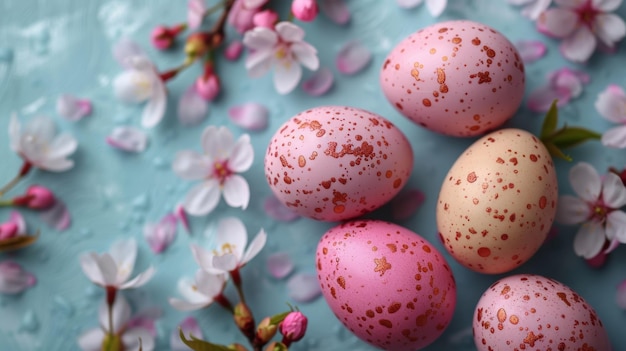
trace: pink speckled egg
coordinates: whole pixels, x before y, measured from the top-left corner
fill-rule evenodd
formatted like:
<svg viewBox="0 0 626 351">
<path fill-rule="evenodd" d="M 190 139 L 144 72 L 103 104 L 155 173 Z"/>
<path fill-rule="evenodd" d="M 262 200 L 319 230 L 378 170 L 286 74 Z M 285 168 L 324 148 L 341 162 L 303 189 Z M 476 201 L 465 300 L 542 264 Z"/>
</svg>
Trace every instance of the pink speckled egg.
<svg viewBox="0 0 626 351">
<path fill-rule="evenodd" d="M 428 129 L 440 133 L 453 136 L 475 136 L 497 128 L 514 115 L 522 101 L 525 87 L 524 65 L 514 45 L 499 32 L 483 24 L 465 20 L 457 20 L 434 24 L 411 35 L 396 46 L 390 53 L 385 61 L 380 74 L 380 82 L 385 96 L 398 111 L 410 119 Z"/>
<path fill-rule="evenodd" d="M 487 273 L 504 273 L 519 266 L 531 258 L 545 240 L 554 220 L 558 195 L 556 172 L 550 155 L 541 141 L 528 132 L 518 129 L 504 129 L 489 134 L 476 141 L 457 159 L 444 179 L 439 195 L 436 212 L 438 230 L 448 252 L 463 265 L 478 272 Z"/>
<path fill-rule="evenodd" d="M 329 230 L 319 241 L 316 254 L 318 279 L 326 301 L 339 320 L 357 336 L 367 342 L 385 350 L 402 351 L 415 351 L 428 345 L 440 336 L 451 320 L 456 302 L 456 287 L 453 275 L 445 259 L 437 249 L 422 237 L 398 225 L 376 220 L 358 220 L 339 225 Z"/>
<path fill-rule="evenodd" d="M 592 307 L 576 292 L 559 282 L 538 275 L 523 274 L 506 277 L 496 282 L 481 297 L 474 312 L 473 325 L 474 340 L 478 351 L 510 350 L 603 351 L 611 350 L 610 341 L 601 321 Z"/>
<path fill-rule="evenodd" d="M 362 109 L 339 106 L 325 106 L 307 110 L 296 115 L 281 126 L 272 138 L 265 155 L 265 175 L 270 188 L 281 202 L 302 216 L 327 221 L 335 221 L 353 218 L 371 211 L 383 205 L 401 190 L 412 172 L 413 154 L 410 144 L 402 132 L 385 118 Z"/>
</svg>

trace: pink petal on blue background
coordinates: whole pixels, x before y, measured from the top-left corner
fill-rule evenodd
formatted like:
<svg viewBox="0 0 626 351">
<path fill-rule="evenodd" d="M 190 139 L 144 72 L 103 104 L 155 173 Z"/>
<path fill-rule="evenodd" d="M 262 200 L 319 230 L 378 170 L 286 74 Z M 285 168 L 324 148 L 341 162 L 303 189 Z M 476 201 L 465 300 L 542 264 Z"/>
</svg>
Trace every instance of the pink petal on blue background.
<svg viewBox="0 0 626 351">
<path fill-rule="evenodd" d="M 20 264 L 12 261 L 4 261 L 0 263 L 0 293 L 7 294 L 18 294 L 35 285 L 37 280 L 33 274 L 24 270 Z"/>
<path fill-rule="evenodd" d="M 149 223 L 144 226 L 144 236 L 153 252 L 159 254 L 163 252 L 172 243 L 176 236 L 177 218 L 172 214 L 168 214 L 157 223 Z"/>
<path fill-rule="evenodd" d="M 536 61 L 544 57 L 547 52 L 547 46 L 543 42 L 535 40 L 520 40 L 515 43 L 516 48 L 517 48 L 524 63 L 531 63 Z"/>
<path fill-rule="evenodd" d="M 290 298 L 297 302 L 303 303 L 306 302 L 310 302 L 317 298 L 321 295 L 321 289 L 315 275 L 311 274 L 302 273 L 298 273 L 293 276 L 288 280 L 287 284 L 288 294 Z"/>
<path fill-rule="evenodd" d="M 92 104 L 90 100 L 78 98 L 74 96 L 67 94 L 63 94 L 57 99 L 56 108 L 58 114 L 64 118 L 70 121 L 78 121 L 92 113 Z"/>
<path fill-rule="evenodd" d="M 288 253 L 284 252 L 276 252 L 268 257 L 266 262 L 268 271 L 274 278 L 278 279 L 282 279 L 289 275 L 293 270 L 294 264 L 291 258 Z"/>
<path fill-rule="evenodd" d="M 299 215 L 279 201 L 274 195 L 270 195 L 265 199 L 264 204 L 264 209 L 266 214 L 276 220 L 284 222 L 288 222 L 293 221 L 301 217 Z"/>
<path fill-rule="evenodd" d="M 187 8 L 187 19 L 188 25 L 190 29 L 196 29 L 200 27 L 202 23 L 206 9 L 206 5 L 204 0 L 189 0 Z"/>
<path fill-rule="evenodd" d="M 65 230 L 69 228 L 71 224 L 71 215 L 66 205 L 62 201 L 57 198 L 53 206 L 45 210 L 40 213 L 40 219 L 44 222 L 50 227 L 55 229 L 61 231 Z"/>
<path fill-rule="evenodd" d="M 111 146 L 117 149 L 128 152 L 141 152 L 145 150 L 148 142 L 148 136 L 143 130 L 129 126 L 121 126 L 114 128 L 110 135 L 106 137 L 106 142 Z"/>
<path fill-rule="evenodd" d="M 334 77 L 330 69 L 326 67 L 321 67 L 306 80 L 302 84 L 302 89 L 308 94 L 312 96 L 320 96 L 324 94 L 330 90 L 333 85 L 334 81 Z"/>
<path fill-rule="evenodd" d="M 571 98 L 571 95 L 569 91 L 565 89 L 557 89 L 553 87 L 547 86 L 543 86 L 531 92 L 528 97 L 527 104 L 528 108 L 532 111 L 537 112 L 547 112 L 555 99 L 558 100 L 557 106 L 561 107 L 569 102 Z"/>
<path fill-rule="evenodd" d="M 182 205 L 178 205 L 175 210 L 175 213 L 174 213 L 176 217 L 181 223 L 187 233 L 191 233 L 191 229 L 187 214 Z"/>
<path fill-rule="evenodd" d="M 233 61 L 237 60 L 240 56 L 242 52 L 244 47 L 242 42 L 240 41 L 232 41 L 234 42 L 229 43 L 224 52 L 224 54 L 225 58 L 231 61 Z"/>
<path fill-rule="evenodd" d="M 349 41 L 342 47 L 337 55 L 335 63 L 339 72 L 348 75 L 355 74 L 367 67 L 371 60 L 372 56 L 370 50 L 358 41 Z"/>
<path fill-rule="evenodd" d="M 193 84 L 185 92 L 178 101 L 178 105 L 177 112 L 180 123 L 186 126 L 196 125 L 203 121 L 206 117 L 208 112 L 209 103 L 198 94 Z"/>
<path fill-rule="evenodd" d="M 26 223 L 23 217 L 20 212 L 16 211 L 11 211 L 9 217 L 9 221 L 13 223 L 17 226 L 17 231 L 18 235 L 21 235 L 26 233 Z"/>
<path fill-rule="evenodd" d="M 259 131 L 267 128 L 269 121 L 269 111 L 264 105 L 251 102 L 232 107 L 228 111 L 229 117 L 235 124 L 244 129 L 252 131 Z"/>
<path fill-rule="evenodd" d="M 349 10 L 344 0 L 320 0 L 320 8 L 323 14 L 336 23 L 340 25 L 346 24 L 350 21 L 351 15 Z"/>
</svg>

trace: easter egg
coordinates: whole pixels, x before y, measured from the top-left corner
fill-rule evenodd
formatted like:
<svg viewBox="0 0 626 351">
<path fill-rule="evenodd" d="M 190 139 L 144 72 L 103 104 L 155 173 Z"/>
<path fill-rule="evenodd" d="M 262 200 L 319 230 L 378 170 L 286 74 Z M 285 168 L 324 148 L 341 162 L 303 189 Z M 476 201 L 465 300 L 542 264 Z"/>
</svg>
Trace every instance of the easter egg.
<svg viewBox="0 0 626 351">
<path fill-rule="evenodd" d="M 517 50 L 511 42 L 499 32 L 483 24 L 466 20 L 455 20 L 432 25 L 412 34 L 398 44 L 388 55 L 381 69 L 380 82 L 384 94 L 388 100 L 400 113 L 422 126 L 432 131 L 452 136 L 474 136 L 483 134 L 500 126 L 514 115 L 522 102 L 525 84 L 524 65 Z"/>
<path fill-rule="evenodd" d="M 487 289 L 480 299 L 474 312 L 473 325 L 474 341 L 478 351 L 507 350 L 552 350 L 556 351 L 577 350 L 611 350 L 610 341 L 601 321 L 592 307 L 577 293 L 560 282 L 537 275 L 522 274 L 507 277 L 500 280 Z"/>
<path fill-rule="evenodd" d="M 265 156 L 265 175 L 270 188 L 277 198 L 286 206 L 302 216 L 327 221 L 345 220 L 365 214 L 383 205 L 399 192 L 411 174 L 413 163 L 413 152 L 407 139 L 399 129 L 385 118 L 371 112 L 357 108 L 338 106 L 324 106 L 303 111 L 283 124 L 272 137 Z"/>
<path fill-rule="evenodd" d="M 318 279 L 325 299 L 336 316 L 350 331 L 363 340 L 384 350 L 403 351 L 415 351 L 428 345 L 441 335 L 451 321 L 456 302 L 456 287 L 453 275 L 445 259 L 437 249 L 422 237 L 403 227 L 382 221 L 372 220 L 356 220 L 339 225 L 327 231 L 318 244 L 316 254 Z"/>
<path fill-rule="evenodd" d="M 484 273 L 503 273 L 516 268 L 531 258 L 545 240 L 554 220 L 557 205 L 558 189 L 556 173 L 551 156 L 541 141 L 530 133 L 519 129 L 504 129 L 489 134 L 476 141 L 455 161 L 445 178 L 441 187 L 436 209 L 437 227 L 445 247 L 454 258 L 469 269 Z"/>
</svg>

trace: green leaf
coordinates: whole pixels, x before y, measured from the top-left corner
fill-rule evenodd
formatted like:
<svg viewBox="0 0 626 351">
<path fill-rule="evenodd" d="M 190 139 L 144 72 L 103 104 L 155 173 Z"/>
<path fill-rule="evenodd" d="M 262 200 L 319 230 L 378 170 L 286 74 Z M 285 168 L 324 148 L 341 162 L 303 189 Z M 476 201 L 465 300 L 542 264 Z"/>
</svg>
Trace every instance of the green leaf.
<svg viewBox="0 0 626 351">
<path fill-rule="evenodd" d="M 601 134 L 584 128 L 578 127 L 569 127 L 565 126 L 565 127 L 561 129 L 550 137 L 549 141 L 559 148 L 567 148 L 575 146 L 585 142 L 589 140 L 601 140 Z"/>
<path fill-rule="evenodd" d="M 191 334 L 190 335 L 190 340 L 186 338 L 181 328 L 179 328 L 179 335 L 182 342 L 187 346 L 193 350 L 198 351 L 233 351 L 225 346 L 214 344 L 198 339 Z"/>
<path fill-rule="evenodd" d="M 540 139 L 543 140 L 551 135 L 556 129 L 558 121 L 558 113 L 557 100 L 554 100 L 551 105 L 550 109 L 548 111 L 545 116 L 540 135 Z"/>
<path fill-rule="evenodd" d="M 272 325 L 277 325 L 281 323 L 284 320 L 288 314 L 292 312 L 293 311 L 287 311 L 273 316 L 271 317 L 270 322 Z"/>
<path fill-rule="evenodd" d="M 554 157 L 557 157 L 565 160 L 569 162 L 573 160 L 570 156 L 563 153 L 558 147 L 553 144 L 548 142 L 544 142 L 545 145 L 550 154 Z"/>
</svg>

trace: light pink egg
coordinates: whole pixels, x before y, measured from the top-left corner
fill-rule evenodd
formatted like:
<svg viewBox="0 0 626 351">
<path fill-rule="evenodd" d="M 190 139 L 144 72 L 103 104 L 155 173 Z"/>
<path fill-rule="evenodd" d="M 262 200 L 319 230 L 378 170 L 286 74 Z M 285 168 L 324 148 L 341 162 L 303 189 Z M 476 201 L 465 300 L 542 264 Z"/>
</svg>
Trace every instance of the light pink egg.
<svg viewBox="0 0 626 351">
<path fill-rule="evenodd" d="M 469 147 L 455 162 L 444 179 L 439 195 L 436 211 L 437 226 L 442 240 L 448 252 L 463 265 L 477 272 L 494 274 L 507 272 L 519 266 L 530 259 L 544 242 L 555 218 L 558 193 L 556 173 L 551 156 L 541 141 L 529 132 L 512 128 L 497 131 L 484 136 Z"/>
<path fill-rule="evenodd" d="M 473 324 L 474 340 L 478 351 L 511 350 L 596 351 L 611 351 L 610 341 L 601 321 L 592 307 L 578 294 L 570 288 L 557 281 L 537 275 L 523 274 L 506 277 L 493 284 L 481 297 L 474 312 Z"/>
<path fill-rule="evenodd" d="M 434 24 L 411 35 L 398 44 L 389 54 L 381 70 L 380 81 L 385 96 L 398 111 L 410 119 L 428 129 L 440 133 L 453 136 L 475 136 L 497 128 L 514 115 L 522 101 L 525 87 L 524 65 L 514 45 L 499 32 L 483 24 L 465 20 L 457 20 Z"/>
<path fill-rule="evenodd" d="M 342 220 L 356 217 L 374 210 L 387 202 L 401 190 L 412 172 L 413 154 L 410 144 L 402 132 L 386 119 L 378 115 L 361 109 L 341 106 L 325 106 L 310 109 L 296 115 L 281 126 L 272 138 L 265 155 L 265 175 L 270 188 L 281 202 L 302 216 L 328 221 Z"/>
<path fill-rule="evenodd" d="M 451 270 L 441 253 L 425 239 L 409 230 L 394 224 L 372 220 L 360 220 L 346 223 L 330 229 L 319 241 L 316 254 L 318 278 L 326 301 L 339 320 L 358 337 L 369 343 L 386 350 L 401 351 L 415 351 L 428 345 L 440 336 L 451 320 L 456 302 L 456 286 Z"/>
</svg>

